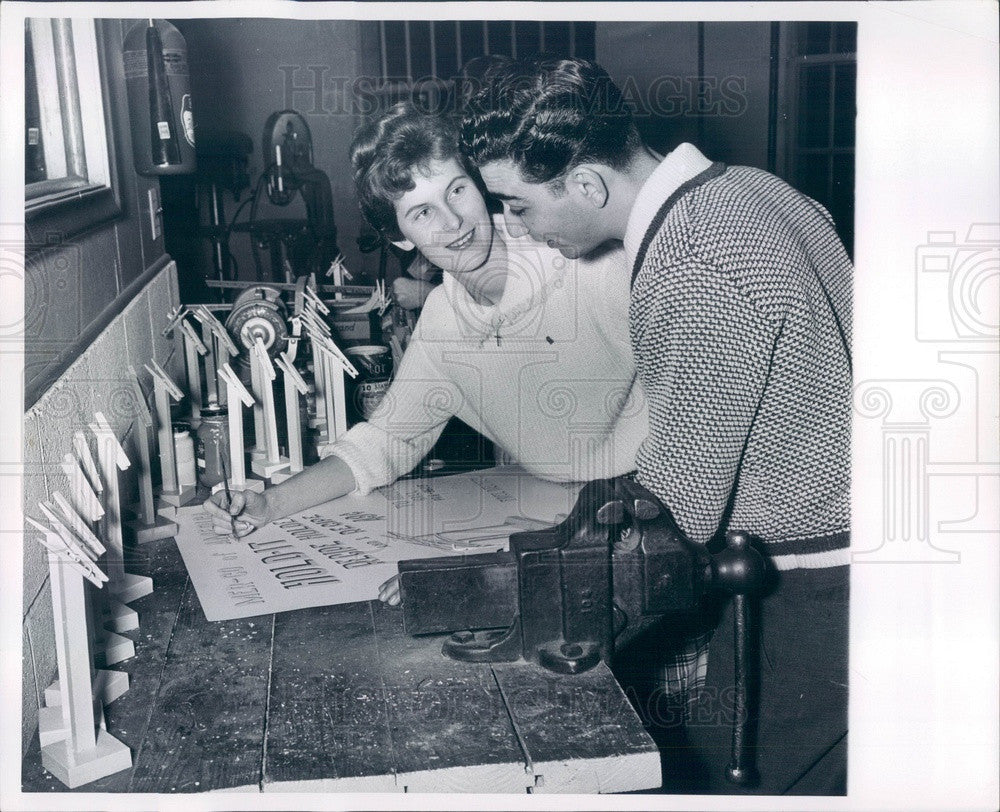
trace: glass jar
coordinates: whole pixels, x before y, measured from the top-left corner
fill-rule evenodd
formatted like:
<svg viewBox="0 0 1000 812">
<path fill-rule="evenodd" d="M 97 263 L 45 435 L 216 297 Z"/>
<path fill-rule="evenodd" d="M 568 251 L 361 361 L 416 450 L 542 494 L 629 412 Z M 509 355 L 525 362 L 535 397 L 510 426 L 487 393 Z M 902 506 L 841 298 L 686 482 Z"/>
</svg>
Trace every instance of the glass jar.
<svg viewBox="0 0 1000 812">
<path fill-rule="evenodd" d="M 229 442 L 228 415 L 223 408 L 210 406 L 202 409 L 200 425 L 197 432 L 198 481 L 204 486 L 209 488 L 223 481 L 225 474 L 232 475 Z"/>
</svg>

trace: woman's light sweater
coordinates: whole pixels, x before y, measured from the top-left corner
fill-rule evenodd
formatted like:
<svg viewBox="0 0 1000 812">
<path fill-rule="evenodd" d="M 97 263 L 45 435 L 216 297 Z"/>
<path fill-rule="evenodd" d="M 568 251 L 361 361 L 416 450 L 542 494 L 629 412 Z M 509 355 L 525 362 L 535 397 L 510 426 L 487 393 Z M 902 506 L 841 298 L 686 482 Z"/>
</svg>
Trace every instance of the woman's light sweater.
<svg viewBox="0 0 1000 812">
<path fill-rule="evenodd" d="M 455 415 L 513 457 L 531 474 L 554 481 L 584 481 L 618 475 L 635 469 L 635 454 L 648 429 L 647 411 L 635 375 L 628 332 L 629 270 L 620 247 L 592 260 L 569 260 L 547 246 L 507 235 L 502 218 L 495 217 L 495 226 L 507 242 L 509 271 L 501 300 L 494 306 L 479 305 L 451 275 L 427 298 L 419 322 L 389 391 L 368 422 L 359 423 L 323 450 L 346 461 L 362 495 L 411 471 L 434 445 L 448 419 Z"/>
</svg>

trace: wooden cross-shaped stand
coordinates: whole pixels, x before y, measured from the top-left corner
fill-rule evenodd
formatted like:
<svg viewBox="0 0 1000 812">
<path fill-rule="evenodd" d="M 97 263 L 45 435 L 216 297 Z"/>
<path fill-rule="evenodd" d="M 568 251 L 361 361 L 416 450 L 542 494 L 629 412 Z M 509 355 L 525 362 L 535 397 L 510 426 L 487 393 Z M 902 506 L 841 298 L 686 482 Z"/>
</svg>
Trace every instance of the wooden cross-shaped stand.
<svg viewBox="0 0 1000 812">
<path fill-rule="evenodd" d="M 138 628 L 138 617 L 135 612 L 112 598 L 106 612 L 101 607 L 101 625 L 95 629 L 90 617 L 91 606 L 88 602 L 88 628 L 92 630 L 92 641 L 95 645 L 95 658 L 101 660 L 102 664 L 109 665 L 131 658 L 135 653 L 134 642 L 118 633 Z M 61 493 L 57 491 L 52 493 L 53 503 L 43 502 L 38 505 L 67 547 L 83 553 L 96 565 L 100 556 L 106 554 L 106 548 Z M 55 504 L 59 507 L 62 516 L 57 516 Z"/>
<path fill-rule="evenodd" d="M 335 440 L 347 430 L 346 397 L 344 377 L 345 372 L 353 377 L 357 377 L 357 370 L 332 339 L 329 328 L 316 314 L 315 309 L 308 306 L 302 311 L 301 318 L 311 341 L 316 389 L 316 413 L 315 426 L 318 430 L 317 445 L 318 450 Z"/>
<path fill-rule="evenodd" d="M 265 451 L 262 456 L 251 459 L 251 469 L 259 476 L 265 479 L 270 479 L 274 473 L 288 469 L 289 461 L 287 457 L 281 457 L 279 453 L 273 386 L 276 375 L 269 355 L 261 338 L 257 337 L 251 352 L 251 368 L 254 372 L 255 388 L 254 395 L 261 412 L 261 419 L 256 436 L 256 447 Z"/>
<path fill-rule="evenodd" d="M 154 359 L 144 367 L 152 376 L 153 381 L 161 475 L 161 499 L 170 506 L 179 507 L 189 502 L 196 496 L 196 485 L 181 485 L 178 475 L 169 400 L 180 401 L 184 395 L 170 377 Z"/>
<path fill-rule="evenodd" d="M 129 748 L 97 724 L 102 714 L 101 699 L 95 700 L 99 710 L 95 711 L 94 676 L 87 623 L 85 578 L 100 588 L 103 574 L 79 548 L 74 549 L 61 535 L 30 519 L 29 523 L 42 533 L 41 541 L 49 551 L 48 558 L 59 678 L 58 683 L 59 703 L 46 709 L 45 740 L 41 748 L 43 766 L 69 788 L 74 788 L 131 767 L 132 760 Z M 40 713 L 40 739 L 42 726 Z"/>
<path fill-rule="evenodd" d="M 218 375 L 227 390 L 227 402 L 230 464 L 228 470 L 230 489 L 234 491 L 247 490 L 263 492 L 265 486 L 262 479 L 246 479 L 243 422 L 243 408 L 253 406 L 254 399 L 227 362 L 219 368 Z M 212 488 L 213 492 L 224 490 L 225 484 L 220 482 Z"/>
<path fill-rule="evenodd" d="M 107 549 L 107 563 L 109 579 L 109 592 L 121 602 L 127 604 L 152 592 L 152 580 L 148 577 L 125 573 L 124 565 L 119 476 L 119 471 L 127 470 L 130 464 L 127 456 L 112 428 L 102 413 L 98 412 L 95 416 L 95 423 L 88 424 L 97 441 L 98 459 L 105 487 L 105 514 L 103 518 L 104 531 L 103 536 Z"/>
<path fill-rule="evenodd" d="M 138 475 L 139 493 L 139 502 L 135 518 L 126 524 L 136 542 L 141 544 L 164 538 L 174 537 L 178 529 L 177 524 L 156 511 L 153 489 L 150 444 L 153 427 L 153 419 L 147 405 L 146 398 L 134 369 L 130 367 L 132 377 L 131 382 L 135 403 L 135 413 L 136 441 L 140 456 Z"/>
<path fill-rule="evenodd" d="M 205 360 L 206 368 L 206 384 L 209 404 L 216 403 L 226 406 L 226 389 L 217 387 L 217 374 L 222 365 L 227 364 L 231 358 L 237 356 L 239 351 L 225 327 L 205 305 L 200 305 L 190 311 L 202 326 L 202 339 L 208 350 Z"/>
<path fill-rule="evenodd" d="M 64 456 L 61 466 L 70 483 L 70 498 L 66 506 L 60 505 L 65 515 L 69 516 L 68 510 L 73 510 L 87 526 L 92 531 L 97 529 L 106 512 L 101 502 L 104 491 L 102 481 L 90 453 L 90 449 L 83 432 L 77 432 L 73 439 L 78 456 L 68 453 Z M 105 601 L 103 625 L 111 631 L 117 633 L 138 628 L 138 616 L 136 612 L 121 602 L 113 599 Z M 81 463 L 85 469 L 92 471 L 92 477 L 85 476 L 81 468 Z M 62 499 L 61 494 L 53 494 L 54 498 Z"/>
<path fill-rule="evenodd" d="M 275 359 L 275 363 L 282 372 L 283 378 L 287 436 L 288 436 L 289 467 L 287 471 L 275 471 L 270 478 L 274 484 L 280 483 L 303 470 L 303 455 L 299 403 L 299 396 L 305 396 L 309 388 L 287 353 L 283 352 Z"/>
</svg>

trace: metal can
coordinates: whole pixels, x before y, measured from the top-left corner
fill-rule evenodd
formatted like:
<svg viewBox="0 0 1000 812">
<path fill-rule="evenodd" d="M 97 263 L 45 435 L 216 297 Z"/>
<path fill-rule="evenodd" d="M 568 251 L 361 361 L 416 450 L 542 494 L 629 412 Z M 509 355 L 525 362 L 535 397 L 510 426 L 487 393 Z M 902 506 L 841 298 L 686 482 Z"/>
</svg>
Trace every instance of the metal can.
<svg viewBox="0 0 1000 812">
<path fill-rule="evenodd" d="M 227 412 L 219 407 L 208 406 L 202 409 L 200 425 L 197 432 L 197 451 L 198 481 L 204 486 L 209 488 L 223 481 L 225 472 L 231 473 L 228 421 Z"/>
<path fill-rule="evenodd" d="M 348 378 L 350 390 L 350 403 L 352 408 L 354 422 L 369 419 L 389 389 L 392 373 L 392 356 L 389 347 L 382 345 L 361 345 L 346 348 L 345 353 L 360 374 L 352 381 Z"/>
</svg>

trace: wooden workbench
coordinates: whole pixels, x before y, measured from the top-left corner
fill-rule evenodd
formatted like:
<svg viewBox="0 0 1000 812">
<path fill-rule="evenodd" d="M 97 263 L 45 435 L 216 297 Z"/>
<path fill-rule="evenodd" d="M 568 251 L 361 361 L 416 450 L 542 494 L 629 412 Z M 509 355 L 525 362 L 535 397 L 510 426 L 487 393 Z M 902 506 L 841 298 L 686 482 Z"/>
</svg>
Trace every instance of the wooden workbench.
<svg viewBox="0 0 1000 812">
<path fill-rule="evenodd" d="M 658 751 L 604 664 L 583 675 L 558 677 L 529 664 L 465 664 L 446 659 L 440 652 L 441 638 L 411 638 L 402 631 L 402 613 L 375 602 L 318 608 L 218 623 L 207 622 L 172 538 L 130 552 L 128 570 L 153 576 L 154 593 L 134 603 L 141 626 L 132 636 L 137 656 L 117 667 L 130 673 L 131 690 L 106 708 L 107 728 L 133 750 L 133 768 L 79 788 L 81 792 L 162 793 L 222 790 L 336 792 L 615 792 L 653 788 L 661 784 Z M 69 791 L 41 767 L 37 738 L 22 762 L 24 792 Z"/>
</svg>

